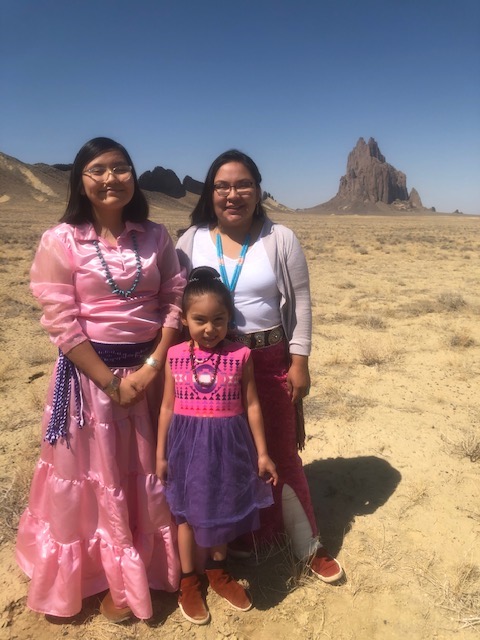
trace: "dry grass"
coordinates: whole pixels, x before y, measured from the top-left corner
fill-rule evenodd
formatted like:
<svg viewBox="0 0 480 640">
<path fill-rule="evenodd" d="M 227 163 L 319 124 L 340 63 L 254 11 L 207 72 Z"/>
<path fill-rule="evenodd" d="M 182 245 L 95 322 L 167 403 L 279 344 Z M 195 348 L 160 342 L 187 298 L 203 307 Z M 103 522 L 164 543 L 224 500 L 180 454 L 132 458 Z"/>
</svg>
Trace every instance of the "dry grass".
<svg viewBox="0 0 480 640">
<path fill-rule="evenodd" d="M 458 328 L 450 337 L 449 341 L 449 345 L 453 348 L 457 348 L 464 349 L 476 346 L 476 342 L 469 329 L 465 328 Z"/>
<path fill-rule="evenodd" d="M 459 629 L 476 628 L 480 627 L 480 571 L 478 566 L 467 562 L 456 566 L 450 575 L 439 577 L 433 569 L 434 561 L 432 561 L 430 567 L 423 571 L 416 569 L 416 573 L 421 582 L 430 593 L 434 606 L 439 607 L 447 611 L 450 617 L 455 620 L 458 625 Z"/>
<path fill-rule="evenodd" d="M 304 409 L 307 420 L 314 417 L 318 420 L 324 418 L 338 418 L 349 423 L 355 421 L 367 408 L 375 406 L 376 402 L 372 399 L 360 396 L 344 390 L 341 383 L 338 382 L 319 385 L 315 395 L 308 400 L 305 404 Z"/>
<path fill-rule="evenodd" d="M 17 462 L 14 470 L 12 476 L 0 478 L 0 543 L 13 540 L 15 536 L 20 517 L 27 503 L 31 479 L 35 462 L 32 455 L 31 455 Z M 34 452 L 36 456 L 36 450 L 34 447 Z"/>
<path fill-rule="evenodd" d="M 437 310 L 438 306 L 433 300 L 427 299 L 420 299 L 410 302 L 403 303 L 388 312 L 390 317 L 399 319 L 406 318 L 415 318 L 435 313 Z"/>
<path fill-rule="evenodd" d="M 269 567 L 269 574 L 273 573 L 280 578 L 280 583 L 283 583 L 285 592 L 291 591 L 318 579 L 313 578 L 305 562 L 300 561 L 295 555 L 293 551 L 290 539 L 286 534 L 278 534 L 273 544 L 267 547 L 255 550 L 254 555 L 254 561 L 256 566 L 260 567 L 265 566 Z M 272 587 L 267 584 L 262 585 L 263 594 L 268 600 L 268 589 Z"/>
<path fill-rule="evenodd" d="M 455 292 L 444 292 L 439 295 L 437 300 L 440 306 L 443 310 L 450 311 L 458 311 L 464 308 L 467 304 L 462 294 Z"/>
<path fill-rule="evenodd" d="M 422 480 L 418 480 L 409 484 L 403 492 L 399 495 L 403 500 L 403 504 L 399 510 L 399 517 L 404 518 L 408 513 L 408 512 L 417 507 L 424 504 L 429 498 L 431 489 L 428 483 Z"/>
<path fill-rule="evenodd" d="M 374 330 L 384 330 L 387 326 L 385 321 L 381 317 L 374 315 L 367 314 L 356 318 L 355 323 L 358 326 L 369 329 Z"/>
<path fill-rule="evenodd" d="M 348 588 L 354 598 L 362 594 L 378 594 L 388 588 L 387 574 L 394 575 L 401 571 L 402 559 L 400 549 L 387 538 L 385 527 L 381 527 L 380 531 L 371 532 L 364 534 L 355 549 L 354 555 L 350 552 L 344 562 L 348 577 Z"/>
<path fill-rule="evenodd" d="M 25 361 L 32 367 L 47 365 L 51 366 L 52 362 L 54 362 L 56 357 L 56 351 L 52 345 L 42 339 L 42 341 L 38 344 L 33 346 L 29 351 L 24 353 Z"/>
<path fill-rule="evenodd" d="M 376 367 L 395 362 L 398 358 L 399 354 L 399 350 L 393 347 L 391 344 L 381 343 L 377 340 L 369 339 L 360 340 L 357 347 L 359 355 L 358 358 L 359 363 L 365 366 L 372 367 Z"/>
<path fill-rule="evenodd" d="M 152 627 L 146 622 L 141 622 L 117 624 L 110 622 L 101 616 L 93 616 L 84 623 L 84 638 L 91 640 L 138 640 L 140 637 L 143 640 L 158 640 L 159 635 L 159 631 L 158 627 Z M 68 635 L 68 625 L 65 625 L 65 635 Z"/>
<path fill-rule="evenodd" d="M 346 360 L 345 356 L 338 351 L 336 351 L 323 359 L 323 365 L 326 367 L 343 366 L 347 364 L 347 360 Z"/>
<path fill-rule="evenodd" d="M 480 434 L 478 426 L 465 432 L 461 432 L 455 440 L 442 433 L 442 439 L 446 442 L 449 452 L 460 459 L 467 458 L 473 463 L 480 461 Z"/>
<path fill-rule="evenodd" d="M 350 281 L 345 281 L 343 282 L 338 284 L 338 288 L 347 290 L 349 289 L 353 289 L 357 286 L 355 284 Z"/>
</svg>

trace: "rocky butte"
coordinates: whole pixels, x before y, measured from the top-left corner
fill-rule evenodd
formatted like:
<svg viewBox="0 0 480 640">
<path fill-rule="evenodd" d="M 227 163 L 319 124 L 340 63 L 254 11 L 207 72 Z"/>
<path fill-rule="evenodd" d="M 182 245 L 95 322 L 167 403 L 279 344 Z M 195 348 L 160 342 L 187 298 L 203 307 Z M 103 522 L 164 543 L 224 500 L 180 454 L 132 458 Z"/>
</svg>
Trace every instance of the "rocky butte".
<svg viewBox="0 0 480 640">
<path fill-rule="evenodd" d="M 359 138 L 358 142 L 348 156 L 346 174 L 340 178 L 340 184 L 336 196 L 326 203 L 313 208 L 313 210 L 352 213 L 385 213 L 397 211 L 415 212 L 426 211 L 422 204 L 419 194 L 414 188 L 408 194 L 406 175 L 389 164 L 381 152 L 376 141 L 371 137 L 367 144 L 363 138 Z"/>
<path fill-rule="evenodd" d="M 186 195 L 186 190 L 184 186 L 180 181 L 178 177 L 173 170 L 157 166 L 151 171 L 147 171 L 140 175 L 138 180 L 141 188 L 149 191 L 160 192 L 175 198 L 180 198 Z"/>
</svg>

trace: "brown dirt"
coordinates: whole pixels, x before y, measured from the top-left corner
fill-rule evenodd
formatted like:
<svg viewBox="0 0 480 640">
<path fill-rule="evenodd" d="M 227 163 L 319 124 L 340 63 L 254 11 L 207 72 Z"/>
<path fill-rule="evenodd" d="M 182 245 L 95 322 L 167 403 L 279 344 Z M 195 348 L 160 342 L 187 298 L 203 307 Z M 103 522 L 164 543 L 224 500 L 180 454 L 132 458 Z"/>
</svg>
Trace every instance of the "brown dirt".
<svg viewBox="0 0 480 640">
<path fill-rule="evenodd" d="M 14 208 L 6 202 L 0 209 L 0 315 L 2 322 L 0 362 L 0 639 L 73 640 L 181 639 L 292 640 L 441 639 L 478 637 L 480 630 L 480 412 L 477 395 L 480 372 L 479 218 L 438 216 L 316 216 L 312 214 L 276 213 L 272 217 L 293 227 L 301 240 L 309 262 L 313 293 L 314 345 L 311 363 L 313 386 L 306 408 L 307 444 L 303 455 L 323 542 L 340 557 L 348 578 L 339 586 L 327 586 L 297 571 L 286 547 L 267 558 L 234 567 L 236 573 L 250 582 L 256 608 L 243 615 L 225 608 L 218 598 L 208 595 L 213 622 L 200 629 L 183 620 L 173 595 L 153 593 L 155 616 L 149 623 L 135 622 L 114 627 L 98 615 L 98 597 L 87 600 L 82 614 L 68 623 L 48 620 L 25 607 L 28 582 L 14 562 L 13 549 L 16 524 L 24 503 L 40 437 L 39 426 L 44 396 L 55 353 L 39 325 L 39 310 L 28 290 L 29 267 L 41 232 L 56 221 L 60 210 Z M 171 232 L 187 224 L 186 207 L 179 203 L 176 210 L 154 205 L 152 219 L 165 221 Z"/>
</svg>

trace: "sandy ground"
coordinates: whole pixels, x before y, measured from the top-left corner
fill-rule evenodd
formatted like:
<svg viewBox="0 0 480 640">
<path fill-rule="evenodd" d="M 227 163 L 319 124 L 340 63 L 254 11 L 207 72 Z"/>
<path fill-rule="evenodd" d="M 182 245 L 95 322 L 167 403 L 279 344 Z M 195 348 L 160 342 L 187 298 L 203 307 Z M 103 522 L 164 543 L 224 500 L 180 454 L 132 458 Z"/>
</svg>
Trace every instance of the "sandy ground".
<svg viewBox="0 0 480 640">
<path fill-rule="evenodd" d="M 303 455 L 322 539 L 344 564 L 347 579 L 337 586 L 325 585 L 298 570 L 286 545 L 270 555 L 245 564 L 233 564 L 233 572 L 250 582 L 256 608 L 243 615 L 226 608 L 216 596 L 207 596 L 213 620 L 208 627 L 194 627 L 177 611 L 175 595 L 153 593 L 155 617 L 150 621 L 113 626 L 98 614 L 98 597 L 88 599 L 81 614 L 67 624 L 47 619 L 26 609 L 27 581 L 15 564 L 13 553 L 16 524 L 25 501 L 40 436 L 39 425 L 45 391 L 55 352 L 39 325 L 39 311 L 28 290 L 28 271 L 40 233 L 56 221 L 59 211 L 5 209 L 0 207 L 0 316 L 2 321 L 0 363 L 0 639 L 73 640 L 181 639 L 284 640 L 336 640 L 477 638 L 480 633 L 480 411 L 477 394 L 480 371 L 480 250 L 478 218 L 435 216 L 401 217 L 316 216 L 307 214 L 275 214 L 273 218 L 292 226 L 301 240 L 309 262 L 313 292 L 314 346 L 311 361 L 313 388 L 305 408 L 308 439 Z M 151 218 L 164 221 L 172 232 L 188 222 L 185 211 L 167 212 L 155 209 Z"/>
</svg>

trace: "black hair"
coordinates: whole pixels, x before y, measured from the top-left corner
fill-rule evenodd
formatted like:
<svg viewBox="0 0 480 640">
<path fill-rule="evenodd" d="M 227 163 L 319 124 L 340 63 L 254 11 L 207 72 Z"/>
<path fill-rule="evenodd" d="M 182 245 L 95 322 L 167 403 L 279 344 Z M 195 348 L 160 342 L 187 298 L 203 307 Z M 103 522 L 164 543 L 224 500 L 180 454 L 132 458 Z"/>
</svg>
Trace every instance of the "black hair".
<svg viewBox="0 0 480 640">
<path fill-rule="evenodd" d="M 108 151 L 118 150 L 125 157 L 126 163 L 132 167 L 132 175 L 134 182 L 134 193 L 131 200 L 124 208 L 122 213 L 123 221 L 142 222 L 148 219 L 149 212 L 148 203 L 140 188 L 132 160 L 126 149 L 119 143 L 107 137 L 96 137 L 85 143 L 76 155 L 70 174 L 69 189 L 69 196 L 65 212 L 59 222 L 66 222 L 74 225 L 78 225 L 87 222 L 93 222 L 93 212 L 91 203 L 87 196 L 83 194 L 83 186 L 82 175 L 86 165 L 100 155 Z"/>
<path fill-rule="evenodd" d="M 207 226 L 211 224 L 216 224 L 217 219 L 214 211 L 213 204 L 214 181 L 217 173 L 222 166 L 230 162 L 238 162 L 244 165 L 251 174 L 257 188 L 260 188 L 262 178 L 259 170 L 253 159 L 244 153 L 236 149 L 230 149 L 220 155 L 214 160 L 209 169 L 204 184 L 203 189 L 197 204 L 191 214 L 191 225 Z M 266 212 L 260 200 L 254 213 L 254 218 L 263 219 L 266 217 Z"/>
<path fill-rule="evenodd" d="M 182 302 L 182 312 L 185 317 L 192 299 L 207 294 L 213 294 L 218 296 L 228 311 L 230 320 L 234 315 L 234 307 L 231 294 L 229 290 L 222 281 L 220 275 L 214 268 L 206 266 L 201 266 L 192 270 L 189 277 L 188 282 L 184 290 Z"/>
</svg>

